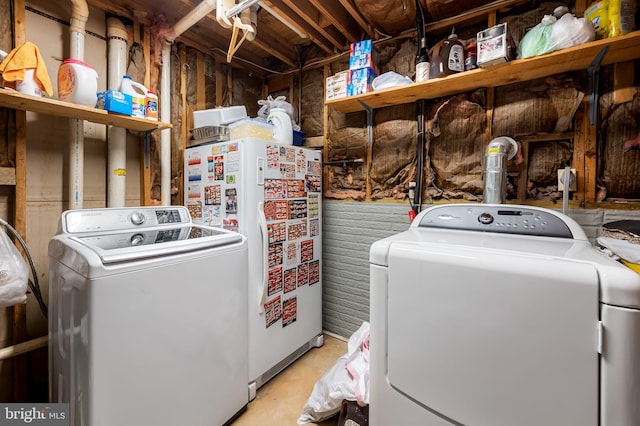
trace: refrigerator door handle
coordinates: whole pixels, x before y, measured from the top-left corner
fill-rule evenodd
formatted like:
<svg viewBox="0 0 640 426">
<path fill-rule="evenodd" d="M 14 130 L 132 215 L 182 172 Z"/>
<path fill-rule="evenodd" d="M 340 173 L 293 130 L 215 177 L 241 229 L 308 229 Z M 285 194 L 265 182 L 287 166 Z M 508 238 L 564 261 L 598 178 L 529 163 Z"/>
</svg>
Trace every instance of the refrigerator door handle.
<svg viewBox="0 0 640 426">
<path fill-rule="evenodd" d="M 258 202 L 258 212 L 259 224 L 262 236 L 262 282 L 259 301 L 259 314 L 263 314 L 268 290 L 267 288 L 268 284 L 268 231 L 266 219 L 264 212 L 264 202 Z"/>
</svg>

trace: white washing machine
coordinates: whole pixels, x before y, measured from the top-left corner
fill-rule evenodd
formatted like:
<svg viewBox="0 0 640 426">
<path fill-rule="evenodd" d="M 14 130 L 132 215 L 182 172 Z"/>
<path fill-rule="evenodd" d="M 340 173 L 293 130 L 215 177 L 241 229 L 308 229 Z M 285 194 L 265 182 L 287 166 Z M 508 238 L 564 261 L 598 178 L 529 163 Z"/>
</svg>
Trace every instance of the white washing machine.
<svg viewBox="0 0 640 426">
<path fill-rule="evenodd" d="M 71 424 L 75 426 L 218 426 L 226 423 L 246 408 L 248 397 L 247 253 L 246 238 L 237 233 L 215 228 L 194 225 L 186 208 L 181 206 L 161 207 L 112 208 L 65 211 L 62 215 L 60 230 L 49 243 L 49 342 L 50 402 L 70 402 Z"/>
<path fill-rule="evenodd" d="M 592 248 L 580 226 L 574 220 L 550 210 L 520 206 L 480 204 L 458 204 L 432 207 L 419 214 L 407 231 L 374 243 L 370 251 L 371 294 L 370 329 L 370 425 L 473 426 L 640 426 L 640 276 Z"/>
</svg>

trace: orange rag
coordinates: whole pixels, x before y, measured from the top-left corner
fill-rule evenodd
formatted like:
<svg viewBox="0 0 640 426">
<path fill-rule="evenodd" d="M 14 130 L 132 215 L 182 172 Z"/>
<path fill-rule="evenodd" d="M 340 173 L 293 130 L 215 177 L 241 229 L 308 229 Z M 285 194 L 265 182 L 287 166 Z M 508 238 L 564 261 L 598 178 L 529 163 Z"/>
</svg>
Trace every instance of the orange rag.
<svg viewBox="0 0 640 426">
<path fill-rule="evenodd" d="M 36 45 L 30 42 L 26 42 L 11 51 L 0 65 L 0 73 L 2 73 L 2 78 L 6 81 L 11 81 L 24 80 L 25 70 L 34 68 L 34 78 L 42 91 L 46 92 L 50 97 L 53 93 L 52 84 L 49 77 L 43 58 L 42 58 Z"/>
</svg>

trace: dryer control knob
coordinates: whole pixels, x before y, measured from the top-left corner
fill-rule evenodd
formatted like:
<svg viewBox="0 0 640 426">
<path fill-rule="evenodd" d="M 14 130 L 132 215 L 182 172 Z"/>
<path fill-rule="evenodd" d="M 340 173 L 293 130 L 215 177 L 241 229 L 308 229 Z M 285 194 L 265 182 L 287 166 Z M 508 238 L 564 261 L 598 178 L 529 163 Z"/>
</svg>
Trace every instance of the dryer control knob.
<svg viewBox="0 0 640 426">
<path fill-rule="evenodd" d="M 487 225 L 492 223 L 494 219 L 492 215 L 490 213 L 486 212 L 485 213 L 481 213 L 478 218 L 478 221 L 483 224 Z"/>
<path fill-rule="evenodd" d="M 146 219 L 143 213 L 137 212 L 133 212 L 130 217 L 132 224 L 136 225 L 140 225 L 144 223 Z"/>
</svg>

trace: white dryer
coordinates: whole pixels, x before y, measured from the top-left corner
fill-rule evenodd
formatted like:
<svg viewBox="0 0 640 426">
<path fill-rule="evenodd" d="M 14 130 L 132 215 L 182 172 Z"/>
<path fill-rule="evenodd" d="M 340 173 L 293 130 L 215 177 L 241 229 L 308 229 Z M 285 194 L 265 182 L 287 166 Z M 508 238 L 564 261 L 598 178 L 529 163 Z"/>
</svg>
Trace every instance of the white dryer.
<svg viewBox="0 0 640 426">
<path fill-rule="evenodd" d="M 70 403 L 71 426 L 112 426 L 216 426 L 224 424 L 246 408 L 248 397 L 246 385 L 248 379 L 247 248 L 245 237 L 235 232 L 192 224 L 187 208 L 180 206 L 75 210 L 62 213 L 60 231 L 49 243 L 49 345 L 50 401 Z"/>
<path fill-rule="evenodd" d="M 521 206 L 480 204 L 457 204 L 432 207 L 419 214 L 407 231 L 374 243 L 370 251 L 370 387 L 370 426 L 405 424 L 428 426 L 597 426 L 640 426 L 640 276 L 594 249 L 579 225 L 573 220 L 551 210 Z"/>
</svg>

